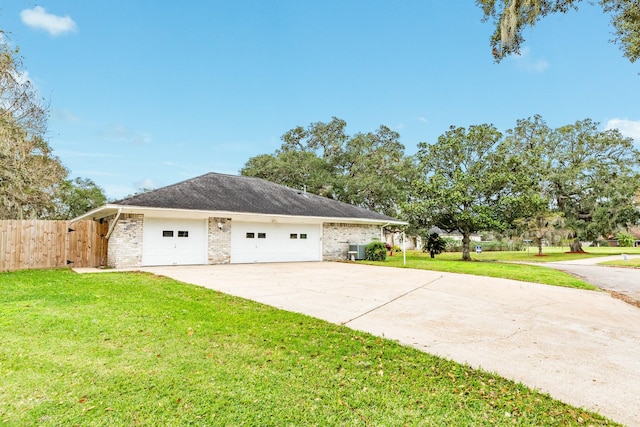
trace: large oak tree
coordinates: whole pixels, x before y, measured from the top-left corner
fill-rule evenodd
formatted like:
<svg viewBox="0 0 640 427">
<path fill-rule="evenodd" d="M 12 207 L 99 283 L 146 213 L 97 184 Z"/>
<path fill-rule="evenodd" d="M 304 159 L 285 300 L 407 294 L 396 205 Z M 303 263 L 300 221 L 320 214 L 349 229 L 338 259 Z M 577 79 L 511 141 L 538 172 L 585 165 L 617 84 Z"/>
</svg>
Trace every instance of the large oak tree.
<svg viewBox="0 0 640 427">
<path fill-rule="evenodd" d="M 498 62 L 510 54 L 519 53 L 521 45 L 524 41 L 523 30 L 536 24 L 541 18 L 554 13 L 565 13 L 578 7 L 582 0 L 476 0 L 476 4 L 483 10 L 485 20 L 494 20 L 496 28 L 491 38 L 491 45 L 494 58 Z M 630 62 L 635 62 L 640 56 L 640 3 L 636 0 L 598 0 L 604 13 L 611 15 L 611 22 L 614 28 L 614 39 Z"/>
<path fill-rule="evenodd" d="M 492 125 L 472 125 L 468 128 L 453 126 L 434 143 L 420 143 L 417 155 L 418 163 L 422 177 L 413 181 L 413 201 L 406 206 L 406 211 L 413 223 L 420 227 L 436 226 L 448 232 L 458 231 L 462 234 L 463 260 L 470 260 L 470 234 L 485 230 L 506 230 L 512 228 L 516 219 L 527 215 L 523 212 L 531 206 L 523 179 L 523 171 L 518 167 L 517 159 L 509 155 L 505 147 L 502 134 Z"/>
<path fill-rule="evenodd" d="M 104 202 L 105 198 L 101 189 L 92 182 L 80 179 L 72 180 L 67 178 L 68 172 L 54 153 L 44 137 L 47 125 L 48 108 L 26 76 L 18 49 L 11 47 L 4 34 L 0 29 L 0 219 L 68 218 L 72 215 L 81 214 L 83 209 L 90 209 Z"/>
<path fill-rule="evenodd" d="M 0 219 L 31 219 L 49 217 L 55 212 L 55 198 L 61 182 L 65 179 L 67 172 L 58 159 L 52 153 L 51 149 L 41 136 L 29 133 L 14 120 L 11 114 L 0 116 Z"/>
<path fill-rule="evenodd" d="M 599 130 L 597 122 L 587 119 L 554 129 L 549 128 L 540 115 L 518 121 L 516 127 L 508 132 L 507 143 L 511 155 L 518 159 L 522 167 L 527 173 L 530 187 L 536 191 L 543 203 L 539 204 L 534 216 L 544 216 L 548 213 L 558 213 L 563 216 L 566 227 L 574 231 L 576 237 L 589 240 L 615 233 L 620 228 L 627 228 L 636 224 L 640 218 L 640 207 L 635 195 L 640 187 L 640 154 L 630 138 L 625 138 L 616 130 Z"/>
<path fill-rule="evenodd" d="M 299 126 L 286 132 L 282 137 L 283 144 L 275 153 L 260 155 L 249 159 L 241 171 L 243 175 L 259 177 L 274 182 L 314 193 L 392 216 L 399 215 L 399 204 L 406 199 L 414 167 L 411 159 L 404 154 L 404 147 L 399 140 L 399 134 L 385 126 L 381 126 L 374 132 L 359 133 L 350 136 L 345 133 L 346 121 L 334 117 L 328 122 L 318 122 L 310 124 L 306 128 Z"/>
</svg>

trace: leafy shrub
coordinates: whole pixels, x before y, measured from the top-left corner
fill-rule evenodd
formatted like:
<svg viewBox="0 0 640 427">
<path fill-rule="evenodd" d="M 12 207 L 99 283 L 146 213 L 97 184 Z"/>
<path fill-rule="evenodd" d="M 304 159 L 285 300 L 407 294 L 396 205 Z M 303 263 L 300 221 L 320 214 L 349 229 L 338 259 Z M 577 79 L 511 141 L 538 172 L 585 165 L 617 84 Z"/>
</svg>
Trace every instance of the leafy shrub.
<svg viewBox="0 0 640 427">
<path fill-rule="evenodd" d="M 485 241 L 481 242 L 472 242 L 472 244 L 482 246 L 482 250 L 487 252 L 492 251 L 517 251 L 521 250 L 526 247 L 522 242 L 514 241 L 490 241 L 486 242 Z"/>
<path fill-rule="evenodd" d="M 462 250 L 462 242 L 459 240 L 449 237 L 441 237 L 441 238 L 445 243 L 445 251 L 448 252 L 461 252 Z"/>
<path fill-rule="evenodd" d="M 444 251 L 446 247 L 446 242 L 435 232 L 430 234 L 425 240 L 423 247 L 423 252 L 429 252 L 431 258 L 433 258 Z"/>
<path fill-rule="evenodd" d="M 511 240 L 507 241 L 483 241 L 481 242 L 471 241 L 470 244 L 472 250 L 478 245 L 482 247 L 483 252 L 498 251 L 518 251 L 526 249 L 526 245 L 520 241 Z M 446 242 L 445 251 L 448 252 L 462 252 L 462 241 L 446 237 L 442 237 L 440 238 Z"/>
<path fill-rule="evenodd" d="M 391 248 L 392 252 L 402 252 L 402 248 L 399 246 L 397 245 L 395 245 Z"/>
<path fill-rule="evenodd" d="M 483 252 L 498 251 L 520 251 L 526 249 L 527 245 L 520 240 L 497 240 L 495 241 L 483 241 L 479 242 L 475 241 L 470 241 L 470 246 L 472 250 L 478 245 L 482 247 Z M 445 242 L 445 252 L 462 252 L 462 240 L 456 239 L 450 237 L 440 236 L 440 239 Z M 423 236 L 423 246 L 425 245 L 428 236 Z"/>
<path fill-rule="evenodd" d="M 635 237 L 631 234 L 622 232 L 618 232 L 615 237 L 621 247 L 633 247 L 635 241 Z"/>
<path fill-rule="evenodd" d="M 373 261 L 385 261 L 387 254 L 387 244 L 381 241 L 374 241 L 365 246 L 365 252 L 366 260 Z"/>
</svg>

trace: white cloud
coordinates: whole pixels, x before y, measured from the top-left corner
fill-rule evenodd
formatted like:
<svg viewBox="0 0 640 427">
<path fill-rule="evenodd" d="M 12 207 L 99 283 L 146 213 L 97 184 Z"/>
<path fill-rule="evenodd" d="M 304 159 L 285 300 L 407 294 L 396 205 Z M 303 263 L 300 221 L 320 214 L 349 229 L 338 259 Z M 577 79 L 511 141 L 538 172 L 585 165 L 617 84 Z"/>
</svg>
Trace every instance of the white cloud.
<svg viewBox="0 0 640 427">
<path fill-rule="evenodd" d="M 636 121 L 615 118 L 608 121 L 605 126 L 605 130 L 614 129 L 618 129 L 623 136 L 631 138 L 640 143 L 640 120 Z"/>
<path fill-rule="evenodd" d="M 136 193 L 137 189 L 131 186 L 106 185 L 103 186 L 101 185 L 107 197 L 112 200 L 119 200 L 124 198 L 130 195 Z"/>
<path fill-rule="evenodd" d="M 28 82 L 33 83 L 31 79 L 28 71 L 24 70 L 20 72 L 14 72 L 14 74 L 13 75 L 17 82 L 22 85 Z"/>
<path fill-rule="evenodd" d="M 83 152 L 77 151 L 60 150 L 56 150 L 56 153 L 60 155 L 65 157 L 86 158 L 123 158 L 124 156 L 120 154 L 102 153 Z M 107 173 L 103 173 L 96 171 L 83 171 L 82 174 L 101 175 L 107 175 Z M 120 176 L 115 174 L 109 173 L 108 176 Z M 78 170 L 76 173 L 80 173 Z"/>
<path fill-rule="evenodd" d="M 518 68 L 528 71 L 533 72 L 542 72 L 549 68 L 550 64 L 546 61 L 542 59 L 534 59 L 531 54 L 530 47 L 525 47 L 521 49 L 520 54 L 514 55 L 513 58 Z"/>
<path fill-rule="evenodd" d="M 417 118 L 417 120 L 423 123 L 427 123 L 428 122 L 427 118 L 421 116 Z"/>
<path fill-rule="evenodd" d="M 20 15 L 23 23 L 28 26 L 34 29 L 39 29 L 47 31 L 50 35 L 55 36 L 70 32 L 74 32 L 77 30 L 77 26 L 74 20 L 67 15 L 63 17 L 48 13 L 46 11 L 42 6 L 36 6 L 32 9 L 25 9 L 21 11 Z"/>
<path fill-rule="evenodd" d="M 38 91 L 38 87 L 35 83 L 31 78 L 28 71 L 24 70 L 24 71 L 9 70 L 9 72 L 17 83 L 22 86 L 22 90 L 33 91 L 36 95 Z M 8 97 L 2 97 L 0 100 L 0 107 L 7 109 L 14 110 L 19 107 L 14 106 L 12 100 Z"/>
<path fill-rule="evenodd" d="M 138 193 L 143 189 L 147 190 L 159 188 L 161 186 L 148 178 L 147 178 L 135 183 L 131 186 L 115 185 L 106 184 L 104 185 L 100 185 L 103 189 L 108 199 L 113 201 L 122 199 L 132 195 Z"/>
<path fill-rule="evenodd" d="M 150 134 L 133 130 L 121 124 L 115 124 L 110 126 L 101 133 L 101 136 L 106 140 L 110 142 L 131 143 L 135 145 L 141 145 L 150 143 L 152 139 Z"/>
<path fill-rule="evenodd" d="M 70 123 L 77 123 L 81 121 L 81 117 L 66 109 L 57 109 L 52 111 L 52 117 L 59 120 Z"/>
<path fill-rule="evenodd" d="M 146 178 L 141 181 L 140 181 L 135 184 L 138 189 L 155 189 L 160 187 L 160 184 L 149 178 Z"/>
</svg>

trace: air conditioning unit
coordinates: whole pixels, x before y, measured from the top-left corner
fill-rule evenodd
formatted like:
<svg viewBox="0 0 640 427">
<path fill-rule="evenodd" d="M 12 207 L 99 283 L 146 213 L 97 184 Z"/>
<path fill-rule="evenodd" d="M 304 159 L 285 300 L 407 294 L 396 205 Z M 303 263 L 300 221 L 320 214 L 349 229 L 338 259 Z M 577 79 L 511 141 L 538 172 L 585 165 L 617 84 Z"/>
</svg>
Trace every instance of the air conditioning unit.
<svg viewBox="0 0 640 427">
<path fill-rule="evenodd" d="M 350 244 L 349 247 L 349 253 L 350 255 L 354 253 L 355 251 L 355 260 L 362 260 L 366 259 L 366 253 L 365 251 L 366 245 L 354 244 Z M 351 259 L 351 256 L 348 258 Z"/>
</svg>

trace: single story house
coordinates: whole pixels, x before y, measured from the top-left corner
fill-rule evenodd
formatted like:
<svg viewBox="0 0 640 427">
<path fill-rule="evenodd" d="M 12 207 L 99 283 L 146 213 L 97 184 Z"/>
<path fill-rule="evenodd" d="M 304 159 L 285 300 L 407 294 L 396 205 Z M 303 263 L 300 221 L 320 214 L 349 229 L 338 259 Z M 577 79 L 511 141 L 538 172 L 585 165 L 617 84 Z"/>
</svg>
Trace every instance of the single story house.
<svg viewBox="0 0 640 427">
<path fill-rule="evenodd" d="M 107 266 L 118 268 L 132 268 L 144 266 L 309 261 L 348 259 L 349 244 L 366 244 L 375 239 L 384 240 L 384 227 L 407 224 L 394 218 L 341 202 L 252 177 L 209 173 L 204 175 L 102 206 L 76 218 L 109 221 Z"/>
<path fill-rule="evenodd" d="M 435 226 L 429 229 L 429 233 L 437 233 L 441 237 L 445 237 L 462 242 L 463 236 L 459 231 L 447 232 L 438 227 Z M 482 236 L 476 233 L 472 233 L 470 236 L 470 242 L 481 242 Z"/>
</svg>

